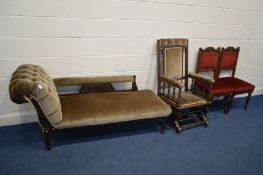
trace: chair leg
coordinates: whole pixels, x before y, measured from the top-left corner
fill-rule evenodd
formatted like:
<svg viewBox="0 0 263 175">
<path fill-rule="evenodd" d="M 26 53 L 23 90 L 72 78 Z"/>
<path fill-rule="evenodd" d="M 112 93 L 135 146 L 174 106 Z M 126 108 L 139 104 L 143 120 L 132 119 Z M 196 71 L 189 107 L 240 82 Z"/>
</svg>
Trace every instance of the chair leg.
<svg viewBox="0 0 263 175">
<path fill-rule="evenodd" d="M 197 116 L 198 114 L 198 118 L 202 123 L 206 128 L 208 125 L 208 121 L 207 117 L 208 119 L 207 114 L 207 109 L 203 109 L 205 110 L 199 113 L 196 113 Z"/>
<path fill-rule="evenodd" d="M 228 108 L 228 113 L 232 107 L 233 101 L 235 95 L 233 93 L 230 98 L 230 100 Z"/>
<path fill-rule="evenodd" d="M 174 120 L 175 128 L 177 133 L 179 134 L 181 132 L 182 128 L 180 126 L 178 121 L 176 120 Z"/>
<path fill-rule="evenodd" d="M 52 130 L 48 129 L 43 129 L 44 136 L 45 146 L 47 150 L 51 150 L 50 137 L 50 131 Z"/>
<path fill-rule="evenodd" d="M 229 96 L 226 96 L 226 102 L 224 108 L 224 114 L 227 114 L 228 112 L 228 108 L 230 100 L 230 96 L 231 98 L 230 94 Z"/>
<path fill-rule="evenodd" d="M 173 120 L 176 131 L 178 134 L 182 131 L 182 127 L 180 126 L 179 121 L 182 117 L 182 114 L 180 113 L 173 113 L 172 117 L 173 115 Z"/>
<path fill-rule="evenodd" d="M 207 115 L 205 111 L 204 114 L 203 113 L 202 118 L 204 122 L 205 127 L 209 126 L 208 125 Z"/>
<path fill-rule="evenodd" d="M 161 126 L 160 130 L 161 134 L 163 134 L 166 128 L 166 117 L 162 117 L 161 119 L 160 117 L 160 126 Z"/>
<path fill-rule="evenodd" d="M 249 92 L 247 97 L 246 100 L 244 108 L 244 110 L 246 110 L 251 97 L 252 92 L 253 91 Z"/>
<path fill-rule="evenodd" d="M 231 108 L 234 97 L 234 94 L 227 96 L 227 101 L 224 108 L 224 113 L 227 114 L 228 114 Z"/>
</svg>

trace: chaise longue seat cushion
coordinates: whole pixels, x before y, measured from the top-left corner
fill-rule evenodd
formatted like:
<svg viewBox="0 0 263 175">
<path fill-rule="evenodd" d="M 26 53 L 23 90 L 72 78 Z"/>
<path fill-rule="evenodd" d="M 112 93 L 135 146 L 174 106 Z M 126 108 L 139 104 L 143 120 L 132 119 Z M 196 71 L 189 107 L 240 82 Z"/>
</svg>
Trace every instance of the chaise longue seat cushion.
<svg viewBox="0 0 263 175">
<path fill-rule="evenodd" d="M 150 118 L 163 117 L 168 116 L 171 112 L 171 108 L 150 90 L 141 90 L 141 91 L 105 93 L 95 93 L 74 95 L 62 96 L 60 100 L 61 102 L 63 119 L 59 124 L 54 127 L 59 128 L 65 128 L 78 127 L 90 125 L 95 125 L 113 123 L 134 120 Z"/>
</svg>

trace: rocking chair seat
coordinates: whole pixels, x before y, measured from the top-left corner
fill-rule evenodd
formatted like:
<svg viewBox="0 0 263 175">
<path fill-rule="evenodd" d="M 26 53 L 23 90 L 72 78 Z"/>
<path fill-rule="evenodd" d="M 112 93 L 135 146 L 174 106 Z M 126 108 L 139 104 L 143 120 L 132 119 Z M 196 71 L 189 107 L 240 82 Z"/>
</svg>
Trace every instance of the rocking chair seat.
<svg viewBox="0 0 263 175">
<path fill-rule="evenodd" d="M 164 102 L 159 99 L 151 90 L 140 90 L 142 91 L 127 92 L 101 93 L 79 94 L 75 95 L 63 96 L 60 99 L 62 108 L 63 120 L 55 127 L 60 129 L 65 128 L 78 127 L 90 125 L 95 125 L 112 123 L 151 118 L 161 117 L 169 115 L 171 111 L 170 107 Z"/>
<path fill-rule="evenodd" d="M 176 107 L 178 109 L 182 109 L 194 107 L 198 106 L 207 105 L 208 101 L 205 99 L 191 93 L 187 92 L 182 92 L 181 95 L 181 101 L 180 105 L 176 104 L 178 103 L 178 99 L 173 97 L 171 94 L 167 100 L 167 97 L 165 97 L 161 96 L 162 99 L 166 101 L 167 101 L 167 103 L 172 105 Z M 178 94 L 175 94 L 175 96 L 178 96 Z"/>
<path fill-rule="evenodd" d="M 207 104 L 208 102 L 207 100 L 191 93 L 187 92 L 183 92 L 181 95 L 182 99 L 181 97 L 181 107 L 186 108 L 198 106 Z"/>
</svg>

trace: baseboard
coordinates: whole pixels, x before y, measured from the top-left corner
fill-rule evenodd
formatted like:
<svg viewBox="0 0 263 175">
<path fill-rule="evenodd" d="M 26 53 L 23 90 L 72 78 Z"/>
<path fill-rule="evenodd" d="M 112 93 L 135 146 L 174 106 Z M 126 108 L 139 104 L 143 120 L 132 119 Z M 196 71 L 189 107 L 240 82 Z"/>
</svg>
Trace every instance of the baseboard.
<svg viewBox="0 0 263 175">
<path fill-rule="evenodd" d="M 5 114 L 1 114 L 0 117 L 0 127 L 2 126 L 15 125 L 19 124 L 35 122 L 38 121 L 37 115 L 36 112 L 32 111 L 28 111 L 30 112 L 15 113 Z"/>
<path fill-rule="evenodd" d="M 263 88 L 256 88 L 253 93 L 253 95 L 263 95 Z"/>
</svg>

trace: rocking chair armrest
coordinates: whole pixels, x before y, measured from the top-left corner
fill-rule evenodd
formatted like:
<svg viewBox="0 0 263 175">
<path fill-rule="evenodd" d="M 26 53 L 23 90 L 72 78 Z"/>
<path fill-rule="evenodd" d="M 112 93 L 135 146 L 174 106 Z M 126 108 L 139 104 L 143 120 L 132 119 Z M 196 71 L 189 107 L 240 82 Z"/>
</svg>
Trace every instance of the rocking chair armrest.
<svg viewBox="0 0 263 175">
<path fill-rule="evenodd" d="M 204 76 L 198 74 L 192 73 L 188 73 L 188 77 L 189 77 L 195 80 L 201 81 L 210 85 L 214 84 L 215 82 L 215 80 L 210 78 L 208 78 Z"/>
<path fill-rule="evenodd" d="M 184 88 L 184 84 L 180 82 L 167 77 L 161 76 L 160 75 L 159 80 L 161 80 L 167 82 L 180 89 L 182 89 L 183 86 Z"/>
</svg>

